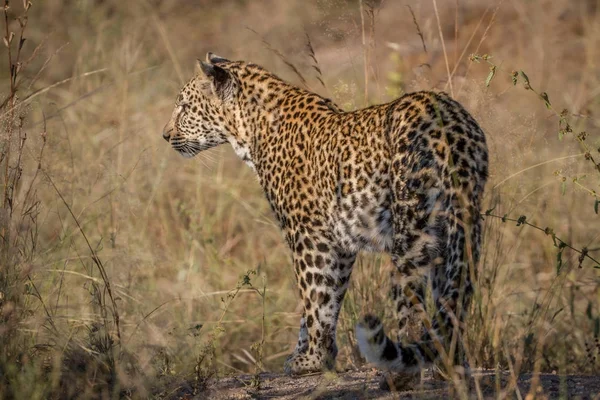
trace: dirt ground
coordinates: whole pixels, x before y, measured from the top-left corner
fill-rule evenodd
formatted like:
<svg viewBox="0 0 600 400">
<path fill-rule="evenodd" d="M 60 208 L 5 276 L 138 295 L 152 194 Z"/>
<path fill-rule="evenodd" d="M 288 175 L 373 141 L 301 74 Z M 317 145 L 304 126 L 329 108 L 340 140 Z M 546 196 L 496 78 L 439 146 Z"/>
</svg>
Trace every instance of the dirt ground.
<svg viewBox="0 0 600 400">
<path fill-rule="evenodd" d="M 301 377 L 291 377 L 274 373 L 264 373 L 260 375 L 260 388 L 252 387 L 252 375 L 245 375 L 218 379 L 211 382 L 207 390 L 195 396 L 182 392 L 172 398 L 187 399 L 214 399 L 218 400 L 231 399 L 341 399 L 345 400 L 356 399 L 448 399 L 461 397 L 453 386 L 442 380 L 435 379 L 429 374 L 414 382 L 396 390 L 384 390 L 380 387 L 384 379 L 382 373 L 373 369 L 367 368 L 333 374 L 318 374 Z M 496 377 L 495 371 L 477 371 L 472 374 L 468 398 L 486 398 L 547 399 L 600 399 L 600 376 L 595 376 L 542 374 L 535 378 L 532 374 L 522 374 L 517 381 L 517 391 L 511 383 L 510 373 L 503 373 Z M 534 390 L 530 391 L 533 383 Z"/>
</svg>

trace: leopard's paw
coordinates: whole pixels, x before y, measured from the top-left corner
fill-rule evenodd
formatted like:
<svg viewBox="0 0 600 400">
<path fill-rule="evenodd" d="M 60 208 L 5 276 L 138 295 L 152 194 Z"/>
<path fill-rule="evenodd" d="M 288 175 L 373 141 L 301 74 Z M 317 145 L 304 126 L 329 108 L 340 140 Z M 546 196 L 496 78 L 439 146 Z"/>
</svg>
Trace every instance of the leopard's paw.
<svg viewBox="0 0 600 400">
<path fill-rule="evenodd" d="M 330 370 L 334 368 L 334 357 L 324 357 L 313 354 L 305 353 L 294 353 L 286 359 L 284 366 L 284 372 L 288 375 L 302 375 L 326 370 Z"/>
</svg>

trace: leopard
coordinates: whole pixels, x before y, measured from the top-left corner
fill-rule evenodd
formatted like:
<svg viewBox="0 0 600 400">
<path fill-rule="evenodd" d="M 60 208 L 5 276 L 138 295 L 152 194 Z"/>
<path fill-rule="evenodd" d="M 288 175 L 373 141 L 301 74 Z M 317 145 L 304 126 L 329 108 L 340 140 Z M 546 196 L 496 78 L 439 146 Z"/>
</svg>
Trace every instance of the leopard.
<svg viewBox="0 0 600 400">
<path fill-rule="evenodd" d="M 338 320 L 355 261 L 360 252 L 380 252 L 389 254 L 393 271 L 389 277 L 389 298 L 398 322 L 396 340 L 384 332 L 382 318 L 370 312 L 358 320 L 355 333 L 358 348 L 366 360 L 378 369 L 398 373 L 413 373 L 458 353 L 455 349 L 464 332 L 481 253 L 482 225 L 481 203 L 488 174 L 488 153 L 484 131 L 468 111 L 447 93 L 433 90 L 407 93 L 390 102 L 350 111 L 344 110 L 328 98 L 283 80 L 263 67 L 247 61 L 233 61 L 209 52 L 204 60 L 197 60 L 194 76 L 179 91 L 169 122 L 163 128 L 162 136 L 176 152 L 187 158 L 219 145 L 229 143 L 235 152 L 254 172 L 290 250 L 302 309 L 298 339 L 293 351 L 284 364 L 285 374 L 298 375 L 334 369 L 338 350 L 336 339 Z M 416 319 L 422 326 L 416 339 L 406 339 L 410 322 Z M 455 357 L 450 362 L 459 366 L 460 360 Z M 384 282 L 373 282 L 377 288 Z"/>
</svg>

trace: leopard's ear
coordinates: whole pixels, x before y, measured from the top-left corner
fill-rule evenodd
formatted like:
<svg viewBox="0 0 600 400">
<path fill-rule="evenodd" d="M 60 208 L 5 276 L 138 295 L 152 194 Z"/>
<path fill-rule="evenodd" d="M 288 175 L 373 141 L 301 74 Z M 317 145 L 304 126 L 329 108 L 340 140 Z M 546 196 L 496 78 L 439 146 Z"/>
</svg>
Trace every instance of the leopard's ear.
<svg viewBox="0 0 600 400">
<path fill-rule="evenodd" d="M 197 65 L 196 69 L 216 84 L 223 84 L 227 82 L 230 78 L 229 73 L 224 69 L 218 66 L 199 60 L 197 60 Z"/>
<path fill-rule="evenodd" d="M 196 65 L 197 72 L 202 74 L 211 81 L 213 87 L 216 94 L 224 100 L 230 93 L 229 93 L 232 86 L 232 79 L 228 71 L 216 65 L 211 64 L 197 59 L 197 67 Z"/>
<path fill-rule="evenodd" d="M 195 65 L 195 73 L 196 75 L 203 74 L 202 61 L 199 59 L 197 59 Z"/>
<path fill-rule="evenodd" d="M 227 62 L 229 62 L 229 60 L 225 58 L 219 56 L 211 52 L 208 52 L 206 56 L 206 62 L 213 64 L 217 64 Z"/>
</svg>

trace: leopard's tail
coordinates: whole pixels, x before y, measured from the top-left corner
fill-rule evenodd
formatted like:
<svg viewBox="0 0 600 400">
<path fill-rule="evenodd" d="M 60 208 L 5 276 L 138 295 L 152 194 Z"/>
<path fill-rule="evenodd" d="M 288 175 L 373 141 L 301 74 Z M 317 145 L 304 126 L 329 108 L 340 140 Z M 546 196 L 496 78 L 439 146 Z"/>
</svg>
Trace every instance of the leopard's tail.
<svg viewBox="0 0 600 400">
<path fill-rule="evenodd" d="M 433 341 L 423 342 L 416 344 L 402 345 L 392 340 L 385 334 L 383 326 L 379 318 L 372 315 L 366 315 L 356 328 L 356 336 L 359 348 L 361 353 L 369 363 L 373 364 L 380 369 L 392 371 L 415 372 L 424 366 L 431 363 L 434 359 L 433 355 L 437 353 L 433 345 Z"/>
<path fill-rule="evenodd" d="M 440 360 L 446 365 L 448 361 L 455 366 L 464 365 L 462 350 L 461 336 L 473 291 L 472 280 L 479 257 L 479 246 L 481 238 L 481 221 L 476 217 L 471 225 L 470 246 L 466 243 L 464 231 L 461 227 L 455 226 L 454 234 L 450 234 L 446 248 L 441 250 L 446 254 L 451 245 L 456 257 L 448 257 L 438 272 L 446 275 L 449 269 L 460 272 L 454 273 L 442 286 L 435 289 L 433 294 L 435 306 L 434 316 L 430 318 L 428 313 L 422 314 L 424 331 L 419 341 L 408 343 L 394 341 L 385 334 L 382 322 L 377 316 L 367 315 L 356 326 L 356 336 L 359 348 L 366 360 L 381 369 L 392 371 L 413 372 Z M 475 210 L 472 215 L 480 215 Z"/>
</svg>

